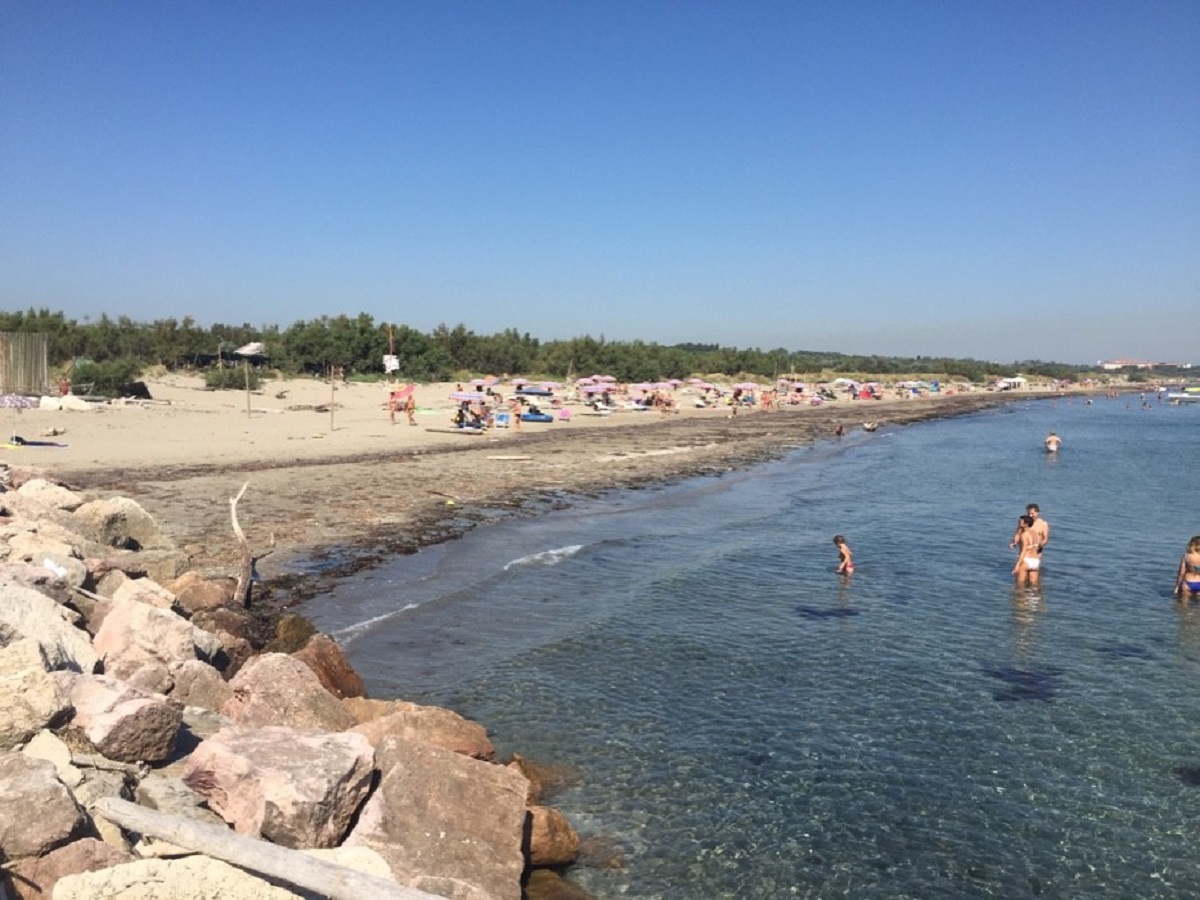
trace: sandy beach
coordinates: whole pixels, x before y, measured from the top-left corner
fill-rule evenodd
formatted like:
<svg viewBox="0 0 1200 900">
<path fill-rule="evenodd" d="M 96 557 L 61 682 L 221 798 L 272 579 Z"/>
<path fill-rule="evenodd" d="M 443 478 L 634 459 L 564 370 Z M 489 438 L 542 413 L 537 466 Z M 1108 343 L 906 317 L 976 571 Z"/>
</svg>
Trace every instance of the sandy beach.
<svg viewBox="0 0 1200 900">
<path fill-rule="evenodd" d="M 581 403 L 568 402 L 572 419 L 490 431 L 482 435 L 444 433 L 453 411 L 452 384 L 417 386 L 417 426 L 388 411 L 386 385 L 295 380 L 267 382 L 259 392 L 208 391 L 199 377 L 171 374 L 147 381 L 153 400 L 116 402 L 81 410 L 6 410 L 5 430 L 29 440 L 66 446 L 10 446 L 0 452 L 0 463 L 36 468 L 74 488 L 133 497 L 157 518 L 168 535 L 191 553 L 195 568 L 208 574 L 229 574 L 240 554 L 230 523 L 230 501 L 247 484 L 238 517 L 255 554 L 276 547 L 258 567 L 264 579 L 314 589 L 324 577 L 335 577 L 339 566 L 309 564 L 332 559 L 342 566 L 368 564 L 373 554 L 408 551 L 452 536 L 502 508 L 530 508 L 612 488 L 728 470 L 778 455 L 791 447 L 833 437 L 839 423 L 850 440 L 870 440 L 861 423 L 876 420 L 882 432 L 897 425 L 1040 396 L 1039 391 L 942 393 L 911 398 L 802 404 L 774 411 L 695 408 L 687 388 L 678 392 L 678 412 L 619 411 L 605 417 L 590 415 Z"/>
</svg>

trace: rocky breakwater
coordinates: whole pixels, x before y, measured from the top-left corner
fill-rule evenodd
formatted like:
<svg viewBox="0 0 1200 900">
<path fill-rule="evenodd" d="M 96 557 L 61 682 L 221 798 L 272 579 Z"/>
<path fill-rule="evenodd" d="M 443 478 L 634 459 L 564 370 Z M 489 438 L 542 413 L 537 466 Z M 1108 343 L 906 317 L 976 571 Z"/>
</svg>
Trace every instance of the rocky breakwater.
<svg viewBox="0 0 1200 900">
<path fill-rule="evenodd" d="M 560 812 L 543 806 L 521 760 L 498 764 L 484 728 L 446 709 L 366 698 L 362 683 L 334 641 L 292 616 L 265 641 L 256 637 L 253 613 L 234 602 L 235 580 L 201 578 L 137 503 L 125 498 L 90 498 L 27 471 L 7 469 L 0 499 L 0 898 L 104 898 L 445 897 L 466 900 L 514 900 L 523 896 L 579 896 L 552 871 L 575 860 L 580 840 Z"/>
</svg>

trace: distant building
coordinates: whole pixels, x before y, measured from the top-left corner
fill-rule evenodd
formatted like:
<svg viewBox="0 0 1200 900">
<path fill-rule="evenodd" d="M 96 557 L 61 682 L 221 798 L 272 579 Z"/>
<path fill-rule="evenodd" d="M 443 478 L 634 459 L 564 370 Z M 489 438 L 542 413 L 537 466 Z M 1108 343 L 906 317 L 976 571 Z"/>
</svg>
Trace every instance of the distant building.
<svg viewBox="0 0 1200 900">
<path fill-rule="evenodd" d="M 1160 362 L 1152 362 L 1122 359 L 1117 359 L 1108 361 L 1099 361 L 1098 366 L 1105 370 L 1116 370 L 1124 368 L 1131 368 L 1151 370 L 1155 368 L 1173 368 L 1188 369 L 1192 368 L 1192 363 Z"/>
</svg>

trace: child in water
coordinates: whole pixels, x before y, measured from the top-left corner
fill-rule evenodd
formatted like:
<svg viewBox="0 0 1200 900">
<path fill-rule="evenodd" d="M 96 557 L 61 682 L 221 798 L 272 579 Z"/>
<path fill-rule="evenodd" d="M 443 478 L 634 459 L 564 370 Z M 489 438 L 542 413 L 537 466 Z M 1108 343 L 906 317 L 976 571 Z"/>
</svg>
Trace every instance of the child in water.
<svg viewBox="0 0 1200 900">
<path fill-rule="evenodd" d="M 838 574 L 843 574 L 848 575 L 853 574 L 854 570 L 853 556 L 844 536 L 838 534 L 833 539 L 833 543 L 838 547 L 839 555 L 839 563 L 836 570 Z"/>
</svg>

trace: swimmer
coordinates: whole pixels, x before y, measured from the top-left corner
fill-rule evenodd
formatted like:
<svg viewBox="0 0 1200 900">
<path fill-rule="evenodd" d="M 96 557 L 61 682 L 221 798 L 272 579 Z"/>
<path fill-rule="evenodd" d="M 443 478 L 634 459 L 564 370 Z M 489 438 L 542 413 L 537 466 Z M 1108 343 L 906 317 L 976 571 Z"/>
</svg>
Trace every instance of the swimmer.
<svg viewBox="0 0 1200 900">
<path fill-rule="evenodd" d="M 1062 440 L 1055 432 L 1051 431 L 1045 439 L 1044 444 L 1046 452 L 1051 453 L 1057 452 L 1060 448 Z"/>
<path fill-rule="evenodd" d="M 1200 597 L 1200 536 L 1193 536 L 1189 541 L 1187 547 L 1180 561 L 1174 593 L 1182 598 L 1191 598 Z"/>
<path fill-rule="evenodd" d="M 849 575 L 853 574 L 855 568 L 853 560 L 853 555 L 843 535 L 836 535 L 833 539 L 833 543 L 838 547 L 839 555 L 839 563 L 836 570 L 838 574 Z"/>
</svg>

